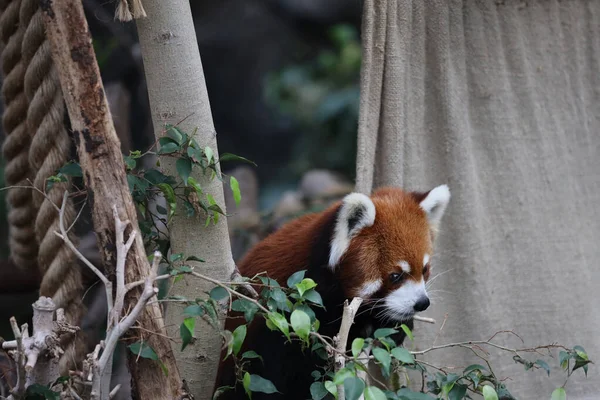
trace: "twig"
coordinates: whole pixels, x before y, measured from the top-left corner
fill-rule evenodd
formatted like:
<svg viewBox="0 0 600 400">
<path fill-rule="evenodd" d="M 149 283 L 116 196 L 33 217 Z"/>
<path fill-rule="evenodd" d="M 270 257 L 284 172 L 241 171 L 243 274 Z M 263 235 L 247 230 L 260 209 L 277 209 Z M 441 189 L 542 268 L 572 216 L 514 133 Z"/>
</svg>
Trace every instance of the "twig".
<svg viewBox="0 0 600 400">
<path fill-rule="evenodd" d="M 110 319 L 110 313 L 113 307 L 113 297 L 112 290 L 113 286 L 111 281 L 79 251 L 69 238 L 67 232 L 64 221 L 65 208 L 68 195 L 68 191 L 65 191 L 61 208 L 56 207 L 59 213 L 59 225 L 60 233 L 56 232 L 55 233 L 58 237 L 62 239 L 65 243 L 84 264 L 102 281 L 105 286 L 105 289 L 108 307 L 108 315 L 107 324 Z"/>
<path fill-rule="evenodd" d="M 268 314 L 270 311 L 254 299 L 232 289 L 225 284 L 215 279 L 209 277 L 205 275 L 192 271 L 191 273 L 192 275 L 221 287 L 228 291 L 231 294 L 249 301 L 253 303 L 259 307 L 262 311 Z"/>
<path fill-rule="evenodd" d="M 17 380 L 17 386 L 11 391 L 15 396 L 20 397 L 24 393 L 25 387 L 25 367 L 24 369 L 25 359 L 24 361 L 25 356 L 23 344 L 21 331 L 18 326 L 15 318 L 11 316 L 10 320 L 10 324 L 15 338 L 16 346 L 16 353 L 17 373 L 18 371 Z M 6 348 L 6 343 L 7 342 L 3 343 L 3 347 Z"/>
<path fill-rule="evenodd" d="M 121 388 L 121 384 L 117 384 L 111 391 L 109 394 L 109 399 L 113 399 L 116 395 L 120 389 Z"/>
<path fill-rule="evenodd" d="M 442 332 L 444 328 L 448 318 L 448 313 L 447 313 L 444 315 L 444 319 L 432 343 L 432 345 L 436 345 L 435 344 Z"/>
<path fill-rule="evenodd" d="M 233 273 L 231 275 L 230 279 L 233 283 L 237 284 L 247 292 L 251 297 L 255 298 L 255 299 L 259 297 L 258 293 L 256 291 L 252 286 L 251 284 L 244 282 L 243 282 L 241 273 L 240 273 L 238 268 L 235 264 Z"/>
<path fill-rule="evenodd" d="M 355 316 L 363 300 L 361 297 L 354 297 L 349 305 L 346 299 L 344 303 L 343 314 L 340 329 L 334 340 L 334 344 L 336 345 L 337 352 L 334 358 L 334 367 L 336 373 L 343 368 L 344 368 L 346 359 L 344 354 L 346 351 L 349 333 L 351 327 L 354 321 Z M 338 398 L 345 399 L 344 387 L 341 383 L 337 388 L 338 394 Z"/>
<path fill-rule="evenodd" d="M 410 352 L 414 355 L 422 355 L 432 351 L 437 350 L 453 347 L 460 347 L 464 348 L 471 349 L 475 346 L 482 345 L 490 346 L 504 351 L 511 352 L 517 354 L 520 352 L 537 352 L 538 350 L 545 349 L 559 348 L 564 350 L 568 350 L 565 346 L 557 344 L 553 344 L 533 347 L 531 348 L 526 348 L 514 349 L 504 346 L 485 340 L 480 340 L 478 341 L 470 341 L 462 342 L 450 343 L 443 345 L 436 346 L 432 346 L 424 350 Z"/>
<path fill-rule="evenodd" d="M 413 315 L 413 320 L 427 323 L 434 324 L 436 323 L 435 319 L 427 317 L 424 317 L 416 315 L 414 317 Z"/>
</svg>

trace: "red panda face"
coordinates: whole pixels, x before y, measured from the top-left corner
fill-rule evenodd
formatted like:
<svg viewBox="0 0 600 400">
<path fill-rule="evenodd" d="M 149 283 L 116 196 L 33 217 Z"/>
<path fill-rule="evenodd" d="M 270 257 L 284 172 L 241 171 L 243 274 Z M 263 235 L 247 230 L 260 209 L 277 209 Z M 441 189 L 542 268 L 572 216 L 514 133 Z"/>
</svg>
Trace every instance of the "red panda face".
<svg viewBox="0 0 600 400">
<path fill-rule="evenodd" d="M 365 299 L 365 306 L 373 306 L 373 311 L 384 319 L 398 321 L 409 319 L 416 313 L 427 309 L 430 303 L 425 284 L 429 278 L 431 271 L 432 241 L 450 197 L 448 186 L 442 185 L 425 194 L 407 193 L 395 188 L 385 188 L 375 192 L 371 198 L 357 193 L 350 194 L 343 201 L 339 211 L 332 241 L 329 267 L 338 273 L 346 296 L 349 298 L 358 296 Z"/>
</svg>

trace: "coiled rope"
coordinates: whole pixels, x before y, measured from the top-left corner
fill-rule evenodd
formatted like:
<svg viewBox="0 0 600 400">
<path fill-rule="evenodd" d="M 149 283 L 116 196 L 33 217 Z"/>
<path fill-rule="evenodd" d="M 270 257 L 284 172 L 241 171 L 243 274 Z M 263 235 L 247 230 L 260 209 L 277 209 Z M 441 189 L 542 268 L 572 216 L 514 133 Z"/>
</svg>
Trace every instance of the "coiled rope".
<svg viewBox="0 0 600 400">
<path fill-rule="evenodd" d="M 71 141 L 64 124 L 65 107 L 58 74 L 51 56 L 50 46 L 45 34 L 42 14 L 37 0 L 21 0 L 20 21 L 29 21 L 23 38 L 22 51 L 22 59 L 27 68 L 24 78 L 25 93 L 29 102 L 27 117 L 28 129 L 33 135 L 29 151 L 29 162 L 36 174 L 33 183 L 38 190 L 45 191 L 46 180 L 67 162 L 70 153 Z M 80 270 L 76 264 L 74 254 L 54 232 L 59 231 L 59 216 L 52 204 L 61 207 L 64 192 L 69 189 L 69 182 L 54 184 L 45 197 L 39 192 L 33 192 L 33 202 L 38 211 L 35 221 L 35 233 L 39 244 L 38 263 L 43 277 L 39 295 L 52 297 L 57 306 L 65 308 L 66 315 L 72 320 L 78 320 L 82 287 Z M 75 208 L 71 200 L 67 199 L 64 216 L 65 225 L 70 227 L 76 216 Z M 76 237 L 71 233 L 70 238 L 76 244 Z"/>
<path fill-rule="evenodd" d="M 2 44 L 2 72 L 4 76 L 2 90 L 5 106 L 3 117 L 3 126 L 5 137 L 2 151 L 6 163 L 5 172 L 6 186 L 19 186 L 8 191 L 7 200 L 10 210 L 8 216 L 10 235 L 9 241 L 12 260 L 17 267 L 30 269 L 35 268 L 38 251 L 34 228 L 36 212 L 32 197 L 32 190 L 24 187 L 30 185 L 28 181 L 33 178 L 28 158 L 31 137 L 28 131 L 26 122 L 28 103 L 24 90 L 24 78 L 26 67 L 23 62 L 21 51 L 22 41 L 25 31 L 19 19 L 21 0 L 3 0 L 0 4 L 0 40 Z"/>
<path fill-rule="evenodd" d="M 5 79 L 3 88 L 6 104 L 4 123 L 7 137 L 3 148 L 7 163 L 5 174 L 8 185 L 30 185 L 27 179 L 31 179 L 35 187 L 47 195 L 28 189 L 11 189 L 8 196 L 11 209 L 9 216 L 11 239 L 10 244 L 13 258 L 19 266 L 31 268 L 37 264 L 42 278 L 39 295 L 52 298 L 58 307 L 64 308 L 68 320 L 73 324 L 78 324 L 83 311 L 81 301 L 83 291 L 80 268 L 74 255 L 54 232 L 59 231 L 59 216 L 53 204 L 62 207 L 63 193 L 70 188 L 70 182 L 56 183 L 46 192 L 46 180 L 65 164 L 70 154 L 71 141 L 64 124 L 65 107 L 58 74 L 53 62 L 49 45 L 44 30 L 43 17 L 37 0 L 5 0 L 6 6 L 0 18 L 2 41 L 7 44 L 2 54 Z M 69 339 L 64 344 L 67 348 L 61 362 L 62 369 L 72 367 L 75 361 L 81 360 L 82 340 L 68 343 Z M 72 200 L 67 199 L 64 215 L 65 225 L 70 227 L 77 215 Z M 74 244 L 78 241 L 72 232 L 69 237 Z M 24 242 L 28 245 L 26 254 Z"/>
</svg>

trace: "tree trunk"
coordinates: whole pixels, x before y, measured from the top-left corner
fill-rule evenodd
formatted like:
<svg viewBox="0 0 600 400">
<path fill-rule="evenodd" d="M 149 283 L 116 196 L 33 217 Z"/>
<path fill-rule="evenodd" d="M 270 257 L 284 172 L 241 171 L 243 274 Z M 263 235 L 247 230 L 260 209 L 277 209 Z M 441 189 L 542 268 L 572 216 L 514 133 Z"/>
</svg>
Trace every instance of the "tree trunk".
<svg viewBox="0 0 600 400">
<path fill-rule="evenodd" d="M 57 65 L 83 173 L 102 258 L 108 276 L 114 279 L 116 255 L 113 208 L 116 204 L 121 220 L 130 220 L 133 228 L 138 232 L 133 246 L 127 257 L 126 282 L 142 280 L 148 275 L 150 269 L 139 230 L 135 208 L 128 187 L 119 139 L 116 134 L 106 99 L 87 23 L 80 0 L 64 0 L 59 2 L 40 2 L 44 13 L 44 21 L 54 60 Z M 133 382 L 133 398 L 171 400 L 180 397 L 182 392 L 180 376 L 165 328 L 159 304 L 155 302 L 146 307 L 138 321 L 143 330 L 127 333 L 130 339 L 140 340 L 140 336 L 153 348 L 168 371 L 168 375 L 162 371 L 160 363 L 130 354 L 130 365 Z M 134 306 L 142 288 L 132 293 L 125 301 L 125 310 Z M 146 334 L 153 331 L 158 334 Z"/>
<path fill-rule="evenodd" d="M 175 124 L 183 120 L 179 127 L 190 135 L 197 128 L 195 138 L 201 146 L 210 146 L 218 157 L 215 131 L 194 27 L 188 0 L 145 0 L 144 5 L 148 17 L 137 21 L 155 133 L 157 138 L 161 136 L 165 123 Z M 200 257 L 207 262 L 195 265 L 205 274 L 220 280 L 228 280 L 234 268 L 226 219 L 221 217 L 218 223 L 205 229 L 203 221 L 179 215 L 174 217 L 170 231 L 172 252 Z M 209 325 L 199 321 L 196 335 L 198 340 L 183 352 L 179 352 L 180 344 L 174 344 L 183 376 L 196 399 L 210 399 L 219 362 L 221 343 L 220 337 Z M 189 279 L 177 284 L 171 289 L 171 293 L 194 299 L 210 289 L 213 285 Z M 217 179 L 211 180 L 195 175 L 205 192 L 210 193 L 221 207 L 225 209 L 223 186 Z M 171 336 L 177 335 L 182 321 L 182 307 L 170 302 L 166 320 Z M 174 163 L 166 159 L 160 162 L 167 174 L 177 176 Z M 177 209 L 184 209 L 181 203 Z"/>
</svg>

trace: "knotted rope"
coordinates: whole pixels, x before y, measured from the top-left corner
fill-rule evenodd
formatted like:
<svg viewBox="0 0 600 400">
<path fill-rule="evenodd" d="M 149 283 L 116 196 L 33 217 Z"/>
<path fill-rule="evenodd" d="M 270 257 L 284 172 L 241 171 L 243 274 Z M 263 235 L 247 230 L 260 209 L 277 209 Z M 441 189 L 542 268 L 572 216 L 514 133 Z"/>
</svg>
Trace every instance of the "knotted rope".
<svg viewBox="0 0 600 400">
<path fill-rule="evenodd" d="M 4 117 L 4 124 L 7 136 L 3 151 L 7 160 L 6 175 L 7 184 L 29 186 L 28 178 L 40 192 L 46 192 L 46 180 L 65 164 L 70 154 L 70 138 L 64 126 L 65 107 L 59 79 L 45 34 L 42 14 L 37 0 L 5 0 L 6 6 L 0 20 L 3 41 L 6 45 L 3 54 L 3 71 L 6 77 L 4 82 L 3 91 L 7 106 Z M 57 183 L 44 195 L 29 188 L 13 189 L 9 192 L 11 239 L 10 243 L 15 262 L 22 266 L 33 267 L 36 259 L 42 278 L 40 295 L 51 297 L 58 307 L 64 308 L 69 322 L 77 325 L 82 313 L 82 289 L 81 272 L 73 254 L 55 232 L 59 230 L 59 216 L 53 205 L 62 207 L 63 195 L 71 183 Z M 81 340 L 68 345 L 61 364 L 64 368 L 72 366 L 74 361 L 80 360 Z M 64 220 L 68 227 L 74 222 L 76 213 L 70 198 L 65 206 Z M 76 244 L 76 238 L 72 234 L 70 238 Z"/>
<path fill-rule="evenodd" d="M 28 127 L 33 136 L 29 152 L 29 162 L 36 174 L 33 184 L 40 191 L 45 191 L 46 180 L 67 162 L 70 151 L 71 141 L 64 124 L 65 108 L 58 74 L 51 56 L 50 46 L 45 34 L 42 14 L 37 0 L 21 0 L 20 20 L 24 22 L 29 21 L 22 41 L 22 59 L 27 68 L 24 81 L 25 91 L 29 104 L 27 116 Z M 74 254 L 54 232 L 59 231 L 59 216 L 52 204 L 61 207 L 64 192 L 70 187 L 69 182 L 54 184 L 44 197 L 40 192 L 34 192 L 33 197 L 34 204 L 38 210 L 35 226 L 36 237 L 39 244 L 38 263 L 43 277 L 39 295 L 51 297 L 57 306 L 64 308 L 70 321 L 78 321 L 82 287 L 80 270 L 76 264 Z M 77 216 L 72 202 L 69 198 L 65 207 L 64 221 L 69 227 Z M 76 244 L 75 235 L 70 235 L 70 239 Z"/>
<path fill-rule="evenodd" d="M 3 126 L 6 137 L 3 146 L 3 155 L 6 162 L 5 170 L 6 186 L 22 186 L 10 189 L 7 195 L 7 200 L 10 210 L 8 216 L 10 231 L 10 240 L 11 258 L 18 267 L 31 269 L 35 268 L 38 251 L 34 228 L 36 212 L 32 197 L 32 190 L 24 187 L 30 185 L 28 181 L 33 175 L 29 163 L 28 156 L 31 139 L 26 123 L 28 103 L 24 90 L 24 77 L 26 67 L 22 60 L 21 47 L 25 30 L 19 19 L 19 13 L 21 4 L 20 0 L 3 0 L 0 4 L 0 40 L 3 46 L 2 55 L 2 72 L 4 76 L 2 90 L 5 106 L 3 118 Z"/>
</svg>

